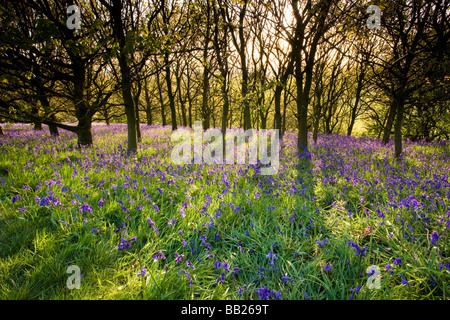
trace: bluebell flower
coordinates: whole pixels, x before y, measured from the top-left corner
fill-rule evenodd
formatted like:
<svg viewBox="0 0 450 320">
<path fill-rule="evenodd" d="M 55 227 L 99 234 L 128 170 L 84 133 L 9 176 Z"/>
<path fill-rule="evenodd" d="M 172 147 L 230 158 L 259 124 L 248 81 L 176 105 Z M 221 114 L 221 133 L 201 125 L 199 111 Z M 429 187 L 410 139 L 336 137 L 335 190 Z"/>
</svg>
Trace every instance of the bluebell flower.
<svg viewBox="0 0 450 320">
<path fill-rule="evenodd" d="M 433 231 L 431 238 L 432 242 L 431 240 L 431 246 L 434 246 L 439 239 L 440 241 L 440 238 L 436 231 Z"/>
<path fill-rule="evenodd" d="M 222 283 L 223 284 L 224 283 L 224 279 L 225 273 L 222 273 L 220 278 L 219 278 L 215 281 L 218 283 Z"/>
<path fill-rule="evenodd" d="M 354 294 L 358 294 L 358 293 L 362 287 L 361 286 L 357 286 L 355 289 L 351 288 L 350 291 L 356 293 Z"/>
<path fill-rule="evenodd" d="M 213 265 L 215 268 L 214 270 L 220 269 L 222 267 L 222 263 L 220 261 L 216 260 L 213 264 Z"/>
<path fill-rule="evenodd" d="M 12 199 L 12 203 L 14 204 L 18 199 L 21 199 L 21 196 L 19 195 L 15 195 Z"/>
<path fill-rule="evenodd" d="M 316 239 L 315 241 L 318 245 L 319 247 L 323 247 L 326 243 L 327 245 L 328 238 L 325 238 L 322 242 Z"/>
<path fill-rule="evenodd" d="M 85 203 L 86 204 L 83 204 L 80 208 L 80 212 L 83 212 L 81 213 L 85 212 L 92 213 L 92 207 L 89 205 Z"/>
<path fill-rule="evenodd" d="M 189 261 L 191 260 L 187 260 L 186 264 L 188 268 L 189 267 L 190 267 L 194 270 L 195 270 L 195 266 L 193 266 L 193 264 Z"/>
<path fill-rule="evenodd" d="M 368 248 L 367 246 L 364 248 L 359 247 L 358 244 L 355 243 L 351 241 L 348 241 L 347 244 L 351 247 L 353 247 L 356 251 L 355 257 L 356 256 L 361 256 L 366 257 L 365 252 Z"/>
<path fill-rule="evenodd" d="M 237 273 L 241 273 L 243 271 L 239 270 L 239 268 L 238 267 L 234 267 L 233 271 L 231 273 L 233 276 L 237 274 Z"/>
<path fill-rule="evenodd" d="M 176 252 L 175 254 L 174 254 L 176 258 L 176 262 L 177 264 L 183 260 L 184 256 L 184 254 L 181 254 L 180 256 L 180 254 Z"/>
<path fill-rule="evenodd" d="M 142 271 L 136 275 L 138 276 L 136 277 L 142 277 L 142 279 L 147 272 L 147 271 L 144 267 L 143 268 L 142 267 L 140 271 Z"/>
<path fill-rule="evenodd" d="M 400 258 L 399 258 L 397 258 L 394 260 L 394 264 L 398 264 L 400 267 L 403 262 Z"/>
<path fill-rule="evenodd" d="M 101 208 L 106 200 L 102 198 L 102 199 L 99 200 L 98 205 L 100 208 Z"/>
<path fill-rule="evenodd" d="M 280 299 L 282 299 L 282 296 L 280 292 L 275 292 L 271 290 L 264 286 L 264 287 L 261 288 L 256 290 L 255 288 L 255 291 L 259 296 L 261 300 Z"/>
<path fill-rule="evenodd" d="M 123 238 L 122 237 L 121 242 L 118 246 L 119 251 L 124 251 L 122 250 L 127 249 L 131 247 L 131 243 L 132 241 L 136 241 L 136 237 L 130 238 L 132 239 L 127 240 Z"/>
</svg>

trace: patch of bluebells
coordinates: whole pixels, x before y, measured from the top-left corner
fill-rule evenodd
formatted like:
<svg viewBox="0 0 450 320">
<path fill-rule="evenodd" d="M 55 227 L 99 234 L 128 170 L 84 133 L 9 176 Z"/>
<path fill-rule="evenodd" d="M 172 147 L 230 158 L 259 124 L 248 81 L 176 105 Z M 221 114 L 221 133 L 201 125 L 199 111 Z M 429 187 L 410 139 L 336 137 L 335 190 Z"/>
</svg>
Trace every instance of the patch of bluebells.
<svg viewBox="0 0 450 320">
<path fill-rule="evenodd" d="M 184 254 L 181 254 L 181 255 L 177 252 L 173 255 L 175 255 L 176 261 L 177 264 L 181 262 L 181 260 L 182 262 L 184 258 Z"/>
<path fill-rule="evenodd" d="M 331 270 L 332 269 L 332 265 L 328 264 L 327 263 L 324 267 L 324 271 L 327 272 Z"/>
<path fill-rule="evenodd" d="M 160 229 L 156 228 L 155 223 L 151 220 L 153 219 L 149 218 L 147 220 L 149 224 L 149 226 L 153 229 L 156 234 L 159 234 L 159 230 Z"/>
<path fill-rule="evenodd" d="M 414 157 L 417 166 L 409 167 L 406 162 L 392 163 L 370 155 L 379 154 L 388 158 L 392 150 L 384 147 L 376 139 L 348 137 L 333 135 L 320 136 L 315 147 L 318 152 L 311 152 L 312 172 L 319 171 L 325 189 L 331 186 L 345 201 L 349 201 L 351 192 L 356 194 L 361 206 L 361 215 L 371 219 L 382 219 L 385 223 L 396 213 L 395 219 L 405 230 L 405 237 L 402 241 L 428 240 L 431 246 L 442 246 L 446 235 L 444 231 L 434 230 L 428 239 L 426 235 L 417 234 L 412 226 L 418 226 L 414 221 L 419 221 L 430 230 L 437 227 L 450 228 L 450 213 L 447 200 L 450 196 L 448 174 L 449 152 L 436 152 L 431 157 L 410 147 L 428 145 L 423 142 L 406 142 L 407 156 Z M 172 201 L 170 188 L 176 188 L 180 180 L 189 184 L 200 181 L 201 171 L 191 167 L 182 169 L 171 166 L 164 168 L 165 162 L 156 157 L 154 163 L 158 163 L 158 167 L 150 165 L 144 169 L 135 164 L 126 157 L 126 147 L 121 145 L 118 149 L 116 144 L 113 152 L 98 149 L 95 157 L 84 160 L 85 156 L 67 159 L 74 172 L 73 180 L 80 178 L 86 188 L 95 187 L 102 189 L 103 195 L 98 203 L 98 208 L 104 207 L 107 199 L 116 199 L 122 194 L 120 202 L 123 212 L 129 212 L 128 204 L 134 204 L 133 198 L 137 201 L 147 201 L 146 205 L 139 204 L 136 210 L 150 207 L 159 212 L 159 206 L 151 200 L 151 195 L 156 193 L 157 198 Z M 205 185 L 221 184 L 226 187 L 220 189 L 216 199 L 225 199 L 224 194 L 238 196 L 241 191 L 247 201 L 236 202 L 227 204 L 233 213 L 249 216 L 248 209 L 252 206 L 248 199 L 255 199 L 254 203 L 262 199 L 283 197 L 284 193 L 295 196 L 303 196 L 312 199 L 308 194 L 310 188 L 296 180 L 284 179 L 284 172 L 280 170 L 280 176 L 266 177 L 255 176 L 248 182 L 255 185 L 238 190 L 242 185 L 237 179 L 246 178 L 247 169 L 245 165 L 237 175 L 231 170 L 210 168 Z M 194 268 L 191 261 L 200 261 L 200 251 L 205 252 L 209 259 L 214 259 L 215 248 L 220 249 L 224 243 L 218 234 L 209 245 L 206 236 L 200 235 L 200 242 L 188 251 L 187 270 Z M 63 205 L 49 190 L 53 185 L 57 186 L 65 172 L 61 171 L 55 175 L 56 179 L 40 181 L 34 189 L 23 185 L 21 192 L 27 189 L 27 196 L 39 190 L 48 192 L 46 197 L 34 199 L 39 206 Z M 210 212 L 214 215 L 206 226 L 214 228 L 221 222 L 222 209 L 214 207 L 211 196 L 205 195 L 206 201 L 205 206 L 198 209 L 191 201 L 197 197 L 186 194 L 186 199 L 179 210 L 180 218 L 186 218 L 187 208 L 194 208 L 198 211 Z M 62 199 L 67 199 L 67 207 L 60 210 L 74 210 L 81 213 L 98 214 L 98 210 L 90 206 L 82 196 L 73 194 L 73 203 L 70 193 L 77 191 L 65 186 L 60 190 L 64 194 Z M 92 169 L 100 171 L 103 167 L 111 168 L 114 172 L 118 172 L 117 176 L 98 182 L 88 178 Z M 151 134 L 157 137 L 158 142 L 150 142 L 153 146 L 167 155 L 164 137 L 168 136 L 164 128 L 154 126 Z M 124 133 L 124 126 L 113 124 L 109 127 L 97 125 L 93 127 L 95 137 L 99 129 L 110 136 L 113 129 Z M 115 232 L 123 231 L 121 243 L 122 251 L 131 247 L 134 238 L 128 239 L 124 222 Z M 351 241 L 346 242 L 355 251 L 355 256 L 366 257 L 367 247 L 362 247 Z M 390 274 L 402 265 L 402 259 L 398 258 L 385 265 Z M 58 149 L 65 150 L 72 137 L 66 141 L 63 133 L 58 140 L 61 145 L 55 145 L 55 141 L 48 141 Z M 40 144 L 28 148 L 36 157 L 42 151 L 52 154 L 51 148 L 47 150 Z M 236 253 L 247 251 L 254 252 L 247 242 L 240 243 L 235 249 Z M 307 231 L 315 226 L 311 219 L 297 234 L 308 237 Z M 168 222 L 169 232 L 176 233 L 180 223 L 173 219 Z M 286 145 L 295 145 L 296 136 L 288 132 L 285 136 Z M 132 192 L 141 189 L 138 182 L 140 175 L 142 176 L 142 182 L 147 185 L 137 197 Z M 266 258 L 273 267 L 277 259 L 274 252 L 270 251 Z M 408 210 L 418 218 L 408 222 L 403 214 Z M 276 201 L 263 206 L 270 211 L 280 207 Z M 220 262 L 219 272 L 227 274 L 231 268 Z M 342 214 L 354 220 L 356 211 L 344 210 Z M 20 139 L 9 139 L 5 143 L 22 147 L 22 142 L 18 143 Z M 450 270 L 450 263 L 444 260 L 437 267 Z M 70 227 L 70 224 L 64 221 L 68 215 L 67 211 L 59 219 L 61 224 Z M 327 244 L 328 238 L 321 241 L 315 239 L 316 245 L 320 248 Z M 18 195 L 12 198 L 12 203 L 25 203 Z M 274 231 L 281 234 L 286 225 L 278 225 Z M 187 239 L 191 238 L 190 230 L 183 234 L 181 229 L 177 231 Z M 251 232 L 241 229 L 239 233 L 250 237 Z M 158 234 L 155 223 L 150 220 L 149 225 Z M 165 256 L 160 252 L 153 257 L 164 260 Z M 290 281 L 288 275 L 282 275 L 282 283 Z M 180 243 L 184 249 L 189 245 L 183 238 Z M 242 271 L 235 267 L 231 273 L 233 276 Z M 121 174 L 121 169 L 126 169 L 127 174 L 135 176 L 131 177 Z M 126 183 L 119 182 L 116 177 L 125 177 Z M 359 291 L 357 287 L 350 290 L 355 296 Z M 290 159 L 286 158 L 288 167 L 296 158 Z M 295 219 L 295 210 L 292 217 L 286 216 L 293 223 Z M 153 180 L 158 182 L 160 188 L 155 188 Z M 160 249 L 167 250 L 175 243 L 167 243 L 169 247 Z M 91 233 L 98 233 L 98 229 L 91 228 Z M 26 207 L 16 209 L 25 213 Z M 228 235 L 224 232 L 223 239 L 227 239 Z M 139 147 L 146 148 L 146 142 Z M 31 163 L 27 165 L 31 168 L 35 165 Z M 240 287 L 240 297 L 244 288 Z M 7 182 L 1 178 L 2 185 Z M 114 197 L 110 197 L 110 192 L 114 193 Z M 73 216 L 71 221 L 78 221 Z M 300 257 L 297 252 L 293 257 Z M 188 280 L 192 281 L 187 271 Z M 263 268 L 259 274 L 264 275 Z M 43 168 L 48 171 L 54 168 Z M 305 291 L 305 299 L 309 298 Z M 372 178 L 368 179 L 367 172 Z M 166 228 L 165 224 L 160 228 Z M 393 237 L 392 233 L 387 236 Z"/>
<path fill-rule="evenodd" d="M 358 294 L 362 287 L 360 286 L 355 287 L 357 288 L 352 288 L 349 290 L 355 294 L 355 296 Z M 349 299 L 349 300 L 353 300 L 353 294 Z"/>
<path fill-rule="evenodd" d="M 437 232 L 435 231 L 434 230 L 431 236 L 431 241 L 430 245 L 433 246 L 435 246 L 437 242 L 437 241 L 441 239 Z"/>
<path fill-rule="evenodd" d="M 269 253 L 266 256 L 267 259 L 270 259 L 269 264 L 271 265 L 275 265 L 275 261 L 278 259 L 275 254 L 271 251 L 269 249 Z"/>
<path fill-rule="evenodd" d="M 265 286 L 263 286 L 263 287 L 259 289 L 255 289 L 254 292 L 256 292 L 261 300 L 278 300 L 282 299 L 282 293 L 281 295 L 280 291 L 276 292 L 272 290 L 271 290 Z"/>
<path fill-rule="evenodd" d="M 124 249 L 128 249 L 132 246 L 132 242 L 135 241 L 136 241 L 136 237 L 134 237 L 127 240 L 124 238 L 121 239 L 121 243 L 118 245 L 118 249 L 119 251 L 123 251 Z"/>
<path fill-rule="evenodd" d="M 140 273 L 137 274 L 138 279 L 140 277 L 144 278 L 144 277 L 147 272 L 147 268 L 146 270 L 144 266 L 142 269 L 141 267 Z"/>
<path fill-rule="evenodd" d="M 283 283 L 288 282 L 292 282 L 290 283 L 294 284 L 294 281 L 292 281 L 292 278 L 287 276 L 288 275 L 283 275 L 281 278 L 281 279 Z"/>
<path fill-rule="evenodd" d="M 166 258 L 162 251 L 159 251 L 157 254 L 153 255 L 152 259 L 155 261 L 159 259 L 161 260 L 165 260 Z"/>
<path fill-rule="evenodd" d="M 326 245 L 328 241 L 328 238 L 323 239 L 325 240 L 320 241 L 316 239 L 315 242 L 317 243 L 318 247 L 322 247 Z"/>
<path fill-rule="evenodd" d="M 348 242 L 347 240 L 347 245 L 355 249 L 356 252 L 355 255 L 356 256 L 366 257 L 365 251 L 369 248 L 367 246 L 363 248 L 361 247 L 357 244 L 356 243 L 349 240 Z"/>
</svg>

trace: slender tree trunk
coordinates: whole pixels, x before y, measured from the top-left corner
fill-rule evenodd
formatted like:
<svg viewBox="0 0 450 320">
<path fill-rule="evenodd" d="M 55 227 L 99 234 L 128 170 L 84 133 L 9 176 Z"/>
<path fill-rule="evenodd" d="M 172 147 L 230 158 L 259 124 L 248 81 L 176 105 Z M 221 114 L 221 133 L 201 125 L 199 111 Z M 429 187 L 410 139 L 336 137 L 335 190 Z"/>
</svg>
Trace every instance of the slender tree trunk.
<svg viewBox="0 0 450 320">
<path fill-rule="evenodd" d="M 286 118 L 287 114 L 288 98 L 288 93 L 287 88 L 284 93 L 283 104 L 282 119 L 282 123 L 280 139 L 285 134 L 286 130 Z"/>
<path fill-rule="evenodd" d="M 316 118 L 315 120 L 314 118 L 313 131 L 313 139 L 315 143 L 317 143 L 318 135 L 319 128 L 320 118 Z"/>
<path fill-rule="evenodd" d="M 185 99 L 183 99 L 181 89 L 181 79 L 182 75 L 178 74 L 177 75 L 176 81 L 177 85 L 177 88 L 180 106 L 182 117 L 183 126 L 187 126 L 186 108 L 185 103 Z"/>
<path fill-rule="evenodd" d="M 137 140 L 140 141 L 141 141 L 140 119 L 139 104 L 140 96 L 142 88 L 142 85 L 140 81 L 138 81 L 137 84 L 137 91 L 134 97 L 134 102 L 136 118 L 136 128 Z"/>
<path fill-rule="evenodd" d="M 275 87 L 274 98 L 274 106 L 275 112 L 274 116 L 275 128 L 280 130 L 281 132 L 282 126 L 281 107 L 281 94 L 284 86 L 278 85 Z M 280 136 L 282 135 L 281 133 Z"/>
<path fill-rule="evenodd" d="M 393 125 L 397 110 L 396 102 L 396 98 L 393 98 L 391 102 L 391 103 L 386 121 L 382 141 L 383 144 L 387 144 L 389 141 Z"/>
<path fill-rule="evenodd" d="M 247 95 L 248 93 L 248 70 L 246 64 L 245 53 L 245 49 L 244 47 L 244 51 L 241 55 L 242 71 L 242 82 L 241 93 L 244 100 L 243 102 L 244 106 L 243 120 L 244 124 L 244 130 L 246 130 L 251 129 L 252 125 L 251 124 L 251 120 L 250 107 Z"/>
<path fill-rule="evenodd" d="M 191 81 L 190 79 L 190 75 L 188 72 L 187 85 L 187 91 L 188 109 L 188 124 L 191 129 L 192 127 L 192 107 L 193 103 L 191 94 L 190 90 L 191 86 L 190 85 Z"/>
<path fill-rule="evenodd" d="M 363 86 L 364 74 L 364 69 L 362 69 L 359 75 L 358 80 L 355 98 L 355 103 L 351 111 L 351 117 L 349 126 L 347 130 L 347 135 L 350 136 L 352 132 L 356 120 L 356 116 L 358 109 L 362 90 Z M 362 66 L 361 64 L 361 68 L 365 68 Z"/>
<path fill-rule="evenodd" d="M 146 107 L 145 109 L 146 111 L 147 125 L 151 126 L 153 121 L 152 114 L 152 109 L 150 96 L 149 92 L 147 79 L 145 79 L 144 84 L 144 88 Z"/>
<path fill-rule="evenodd" d="M 222 130 L 223 155 L 223 159 L 227 158 L 226 157 L 226 137 L 227 121 L 229 109 L 229 104 L 226 86 L 226 83 L 225 78 L 223 83 L 221 87 L 221 91 L 223 100 L 223 105 L 222 122 L 222 126 L 221 130 Z"/>
<path fill-rule="evenodd" d="M 0 127 L 0 135 L 4 136 L 4 132 L 1 126 Z"/>
<path fill-rule="evenodd" d="M 119 50 L 118 57 L 120 69 L 121 70 L 122 92 L 127 120 L 127 125 L 128 145 L 127 149 L 128 153 L 137 151 L 136 119 L 135 111 L 131 89 L 132 80 L 131 77 L 131 71 L 127 61 L 128 57 L 126 46 L 126 35 L 125 37 L 122 16 L 123 4 L 121 0 L 112 0 L 112 5 L 109 6 L 109 9 L 113 26 L 113 32 L 119 43 Z"/>
<path fill-rule="evenodd" d="M 125 108 L 127 119 L 127 129 L 128 145 L 127 152 L 137 152 L 137 140 L 136 121 L 136 117 L 131 89 L 131 81 L 130 76 L 129 69 L 126 65 L 126 61 L 123 59 L 121 70 L 122 68 L 122 84 L 123 88 L 122 91 Z"/>
<path fill-rule="evenodd" d="M 75 78 L 73 95 L 74 99 L 74 104 L 76 108 L 75 112 L 78 123 L 76 131 L 78 138 L 78 146 L 89 146 L 93 144 L 91 129 L 92 121 L 92 115 L 90 115 L 89 108 L 85 101 L 86 71 L 85 63 L 81 59 L 76 59 L 72 61 L 74 80 Z"/>
<path fill-rule="evenodd" d="M 397 107 L 396 119 L 395 124 L 394 131 L 395 137 L 394 135 L 395 145 L 395 158 L 399 158 L 402 152 L 402 127 L 404 112 L 404 100 L 402 96 L 399 97 L 401 98 L 398 98 L 396 103 Z"/>
<path fill-rule="evenodd" d="M 169 101 L 169 105 L 171 113 L 171 119 L 172 129 L 173 131 L 177 130 L 177 121 L 175 103 L 175 96 L 172 89 L 172 82 L 170 69 L 169 58 L 168 54 L 165 54 L 164 59 L 166 60 L 164 60 L 166 64 L 165 71 L 165 76 Z"/>
<path fill-rule="evenodd" d="M 159 96 L 161 108 L 162 124 L 164 126 L 168 125 L 167 124 L 165 112 L 165 106 L 164 99 L 162 93 L 161 83 L 159 73 L 158 71 L 157 76 L 157 81 Z"/>
<path fill-rule="evenodd" d="M 203 129 L 205 130 L 209 129 L 210 125 L 210 115 L 208 102 L 209 94 L 209 79 L 208 70 L 206 66 L 205 65 L 203 70 L 202 89 L 202 111 L 203 125 Z M 204 56 L 204 61 L 206 61 L 205 58 Z"/>
</svg>

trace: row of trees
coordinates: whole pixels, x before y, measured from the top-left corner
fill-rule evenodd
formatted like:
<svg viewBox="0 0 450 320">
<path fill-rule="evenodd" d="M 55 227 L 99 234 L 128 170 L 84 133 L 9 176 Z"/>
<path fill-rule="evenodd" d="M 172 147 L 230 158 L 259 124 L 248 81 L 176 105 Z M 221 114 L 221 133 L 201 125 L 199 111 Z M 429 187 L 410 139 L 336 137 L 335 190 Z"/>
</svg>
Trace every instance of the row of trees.
<svg viewBox="0 0 450 320">
<path fill-rule="evenodd" d="M 171 125 L 174 131 L 179 125 L 191 127 L 194 120 L 202 120 L 204 128 L 221 127 L 224 137 L 229 126 L 239 126 L 245 129 L 273 127 L 281 130 L 298 130 L 299 152 L 308 148 L 307 133 L 312 131 L 315 140 L 319 132 L 352 134 L 357 120 L 363 121 L 369 134 L 381 137 L 386 144 L 394 135 L 396 156 L 402 153 L 402 139 L 448 139 L 450 114 L 449 102 L 449 0 L 398 0 L 372 1 L 382 10 L 381 29 L 369 29 L 366 24 L 370 16 L 366 11 L 369 3 L 347 0 L 267 0 L 263 1 L 199 0 L 77 0 L 0 0 L 0 116 L 9 121 L 33 122 L 38 130 L 42 123 L 48 125 L 53 134 L 57 134 L 59 128 L 75 132 L 81 145 L 92 144 L 91 125 L 93 121 L 126 121 L 128 128 L 128 151 L 136 150 L 140 134 L 140 123 Z M 81 9 L 81 29 L 70 29 L 67 24 L 67 8 L 73 3 Z"/>
</svg>

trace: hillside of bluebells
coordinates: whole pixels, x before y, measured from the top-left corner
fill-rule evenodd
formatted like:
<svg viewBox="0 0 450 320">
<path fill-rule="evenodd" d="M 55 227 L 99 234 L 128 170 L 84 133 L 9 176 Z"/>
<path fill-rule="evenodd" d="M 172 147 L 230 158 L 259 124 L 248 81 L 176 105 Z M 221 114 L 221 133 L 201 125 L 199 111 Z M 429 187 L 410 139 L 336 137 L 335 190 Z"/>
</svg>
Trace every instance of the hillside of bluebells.
<svg viewBox="0 0 450 320">
<path fill-rule="evenodd" d="M 405 141 L 403 158 L 394 160 L 392 143 L 385 146 L 377 139 L 321 134 L 316 144 L 310 139 L 309 161 L 300 161 L 296 151 L 296 134 L 287 132 L 281 141 L 280 167 L 277 175 L 262 176 L 259 172 L 261 165 L 173 165 L 171 158 L 172 143 L 170 127 L 142 125 L 142 137 L 137 154 L 127 155 L 126 126 L 121 124 L 93 124 L 94 145 L 89 148 L 76 148 L 76 135 L 61 130 L 59 137 L 50 136 L 48 130 L 35 131 L 29 125 L 4 125 L 5 136 L 0 136 L 0 299 L 251 299 L 255 300 L 352 299 L 448 299 L 450 291 L 450 252 L 449 243 L 450 217 L 450 146 L 449 142 L 431 143 Z M 80 289 L 69 289 L 67 267 L 77 265 L 81 271 Z M 379 287 L 371 287 L 378 280 Z"/>
</svg>

